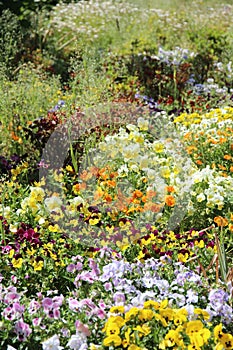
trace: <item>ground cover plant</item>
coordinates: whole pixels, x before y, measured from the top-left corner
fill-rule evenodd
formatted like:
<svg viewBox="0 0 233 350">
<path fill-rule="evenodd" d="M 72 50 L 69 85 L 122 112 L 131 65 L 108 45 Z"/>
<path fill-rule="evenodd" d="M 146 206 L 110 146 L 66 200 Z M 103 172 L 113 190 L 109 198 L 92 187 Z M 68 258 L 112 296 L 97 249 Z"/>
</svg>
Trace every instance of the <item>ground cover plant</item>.
<svg viewBox="0 0 233 350">
<path fill-rule="evenodd" d="M 83 350 L 226 349 L 233 349 L 233 155 L 232 17 L 233 1 L 166 1 L 92 1 L 23 2 L 21 9 L 11 0 L 7 9 L 1 5 L 0 54 L 0 126 L 1 130 L 0 179 L 0 318 L 0 348 L 4 350 L 65 349 Z"/>
</svg>

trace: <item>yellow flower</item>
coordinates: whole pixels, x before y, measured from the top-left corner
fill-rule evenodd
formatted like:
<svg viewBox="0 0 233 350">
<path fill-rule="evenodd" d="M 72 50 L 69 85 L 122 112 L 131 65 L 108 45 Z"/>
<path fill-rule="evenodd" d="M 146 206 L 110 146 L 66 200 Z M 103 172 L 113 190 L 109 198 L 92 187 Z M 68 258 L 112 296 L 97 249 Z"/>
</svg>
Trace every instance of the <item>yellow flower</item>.
<svg viewBox="0 0 233 350">
<path fill-rule="evenodd" d="M 149 301 L 145 301 L 144 304 L 144 308 L 153 308 L 157 310 L 158 310 L 160 306 L 159 302 L 151 300 L 147 300 Z"/>
<path fill-rule="evenodd" d="M 139 325 L 132 329 L 135 330 L 139 333 L 139 337 L 140 336 L 146 335 L 145 336 L 151 333 L 151 328 L 145 324 L 144 324 L 141 326 Z"/>
<path fill-rule="evenodd" d="M 72 166 L 68 165 L 67 164 L 66 169 L 67 171 L 72 173 L 73 171 L 73 170 Z"/>
<path fill-rule="evenodd" d="M 30 249 L 27 249 L 26 253 L 30 256 L 33 256 L 35 253 L 36 251 L 33 247 L 30 251 Z"/>
<path fill-rule="evenodd" d="M 120 337 L 117 335 L 111 335 L 107 337 L 103 340 L 103 345 L 106 346 L 112 346 L 112 345 L 116 347 L 121 345 L 122 342 Z"/>
<path fill-rule="evenodd" d="M 165 342 L 168 347 L 173 347 L 174 345 L 179 343 L 179 332 L 178 332 L 175 330 L 168 330 L 170 331 L 166 334 L 165 338 Z"/>
<path fill-rule="evenodd" d="M 11 249 L 9 253 L 9 258 L 11 259 L 14 255 L 14 251 L 15 253 L 14 249 Z"/>
<path fill-rule="evenodd" d="M 132 308 L 127 312 L 126 312 L 125 316 L 125 320 L 128 321 L 130 320 L 130 318 L 135 316 L 138 315 L 138 314 L 140 310 L 138 308 L 134 307 Z"/>
<path fill-rule="evenodd" d="M 186 262 L 189 257 L 188 253 L 187 252 L 184 254 L 180 253 L 178 254 L 178 258 L 179 262 Z"/>
<path fill-rule="evenodd" d="M 209 320 L 210 318 L 210 316 L 208 312 L 199 308 L 195 308 L 194 311 L 194 313 L 202 316 L 205 320 Z"/>
<path fill-rule="evenodd" d="M 134 344 L 131 344 L 128 348 L 128 350 L 141 350 L 141 348 Z"/>
<path fill-rule="evenodd" d="M 36 261 L 33 262 L 32 265 L 34 267 L 34 271 L 41 271 L 43 267 L 44 263 L 43 264 L 43 260 L 39 260 L 38 262 Z"/>
<path fill-rule="evenodd" d="M 145 254 L 141 251 L 140 251 L 137 257 L 138 260 L 140 260 L 144 258 L 145 256 Z"/>
<path fill-rule="evenodd" d="M 143 321 L 147 321 L 151 320 L 154 316 L 154 312 L 152 310 L 148 309 L 144 309 L 140 310 L 138 318 L 139 318 L 139 320 Z"/>
<path fill-rule="evenodd" d="M 61 231 L 59 226 L 57 225 L 59 224 L 54 224 L 56 225 L 49 225 L 48 229 L 49 229 L 50 232 L 55 232 L 53 233 L 57 232 L 60 232 Z"/>
<path fill-rule="evenodd" d="M 221 323 L 215 327 L 214 330 L 214 335 L 215 339 L 219 340 L 222 336 L 223 334 L 222 327 L 222 323 Z"/>
<path fill-rule="evenodd" d="M 232 335 L 227 333 L 227 335 L 225 332 L 219 340 L 219 342 L 223 345 L 224 349 L 233 349 L 233 337 Z"/>
<path fill-rule="evenodd" d="M 180 325 L 186 322 L 187 321 L 187 317 L 188 313 L 186 309 L 181 309 L 176 311 L 175 310 L 174 319 L 173 321 L 176 326 Z"/>
<path fill-rule="evenodd" d="M 110 313 L 123 313 L 124 311 L 124 306 L 115 306 L 110 309 Z"/>
<path fill-rule="evenodd" d="M 106 335 L 109 336 L 114 335 L 118 335 L 120 332 L 120 330 L 118 326 L 114 323 L 109 323 L 111 324 L 108 324 L 106 331 Z"/>
<path fill-rule="evenodd" d="M 186 331 L 187 335 L 191 335 L 196 332 L 197 332 L 203 328 L 203 325 L 201 321 L 199 320 L 195 320 L 193 321 L 189 321 L 187 324 Z"/>
<path fill-rule="evenodd" d="M 128 346 L 130 343 L 130 336 L 131 330 L 129 327 L 125 333 L 125 339 L 123 339 L 122 344 L 124 348 Z"/>
<path fill-rule="evenodd" d="M 21 268 L 22 267 L 23 259 L 22 258 L 18 258 L 18 259 L 13 258 L 12 260 L 12 264 L 14 268 Z"/>
<path fill-rule="evenodd" d="M 96 217 L 95 219 L 91 219 L 89 220 L 89 224 L 94 226 L 94 225 L 98 224 L 100 220 L 99 221 L 99 217 L 98 220 Z"/>
</svg>

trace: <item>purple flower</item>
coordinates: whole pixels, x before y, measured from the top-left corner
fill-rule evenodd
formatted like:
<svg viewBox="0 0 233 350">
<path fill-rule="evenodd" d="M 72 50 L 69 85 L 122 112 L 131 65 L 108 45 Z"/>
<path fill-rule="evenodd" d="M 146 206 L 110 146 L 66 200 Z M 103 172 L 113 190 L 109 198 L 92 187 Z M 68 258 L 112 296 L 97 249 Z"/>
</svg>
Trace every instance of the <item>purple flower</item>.
<svg viewBox="0 0 233 350">
<path fill-rule="evenodd" d="M 53 304 L 53 300 L 50 298 L 47 297 L 42 300 L 42 305 L 43 307 L 45 312 L 50 310 L 52 308 Z"/>
<path fill-rule="evenodd" d="M 187 291 L 187 303 L 190 304 L 197 303 L 198 301 L 198 294 L 194 291 L 190 289 L 190 290 Z"/>
<path fill-rule="evenodd" d="M 20 297 L 20 293 L 19 295 L 16 291 L 12 291 L 12 292 L 7 293 L 4 298 L 4 303 L 7 304 L 13 304 L 11 303 L 15 302 L 19 301 Z"/>
<path fill-rule="evenodd" d="M 68 300 L 69 308 L 73 311 L 78 312 L 80 305 L 80 303 L 75 299 L 69 298 Z"/>
<path fill-rule="evenodd" d="M 107 291 L 112 291 L 112 284 L 110 282 L 106 282 L 104 285 L 104 289 Z"/>
<path fill-rule="evenodd" d="M 40 306 L 41 306 L 39 302 L 38 302 L 34 299 L 30 301 L 28 310 L 29 312 L 29 314 L 33 314 L 37 312 L 40 308 Z"/>
<path fill-rule="evenodd" d="M 66 269 L 68 271 L 66 272 L 74 273 L 76 270 L 76 265 L 75 264 L 71 264 L 69 265 L 68 265 Z"/>
<path fill-rule="evenodd" d="M 32 330 L 27 323 L 24 322 L 23 319 L 22 319 L 17 322 L 16 322 L 14 330 L 17 335 L 19 341 L 23 341 L 22 342 L 26 340 L 28 336 L 32 333 Z"/>
<path fill-rule="evenodd" d="M 209 301 L 213 304 L 219 303 L 223 304 L 223 303 L 228 301 L 229 297 L 228 293 L 221 289 L 214 289 L 210 291 L 209 296 Z"/>
<path fill-rule="evenodd" d="M 125 299 L 125 294 L 121 292 L 117 292 L 113 295 L 113 299 L 115 303 L 115 305 L 121 305 L 125 303 L 126 297 Z"/>
<path fill-rule="evenodd" d="M 40 326 L 42 319 L 43 318 L 34 318 L 32 321 L 33 326 Z"/>
</svg>

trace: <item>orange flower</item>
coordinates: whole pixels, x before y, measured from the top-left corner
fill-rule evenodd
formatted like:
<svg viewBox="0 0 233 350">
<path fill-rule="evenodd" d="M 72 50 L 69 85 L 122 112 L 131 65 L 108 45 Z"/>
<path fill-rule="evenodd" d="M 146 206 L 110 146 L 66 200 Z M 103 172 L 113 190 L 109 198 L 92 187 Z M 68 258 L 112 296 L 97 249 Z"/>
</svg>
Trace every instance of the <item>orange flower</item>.
<svg viewBox="0 0 233 350">
<path fill-rule="evenodd" d="M 230 167 L 230 172 L 233 172 L 233 166 Z"/>
<path fill-rule="evenodd" d="M 92 177 L 92 173 L 87 171 L 88 170 L 84 170 L 80 175 L 80 179 L 85 180 L 91 179 Z"/>
<path fill-rule="evenodd" d="M 202 165 L 204 163 L 200 160 L 196 160 L 196 164 L 198 165 Z"/>
<path fill-rule="evenodd" d="M 80 183 L 73 185 L 73 190 L 75 194 L 78 194 L 81 190 L 85 190 L 86 188 L 86 183 L 84 182 L 82 183 Z"/>
<path fill-rule="evenodd" d="M 165 196 L 165 202 L 167 206 L 172 207 L 175 205 L 175 199 L 172 195 L 169 195 Z"/>
<path fill-rule="evenodd" d="M 110 180 L 106 181 L 106 184 L 110 187 L 112 188 L 116 186 L 116 181 L 114 180 Z"/>
<path fill-rule="evenodd" d="M 151 202 L 149 202 L 145 204 L 144 207 L 144 211 L 150 211 L 156 213 L 160 211 L 161 207 L 161 205 Z"/>
<path fill-rule="evenodd" d="M 133 194 L 133 198 L 141 198 L 143 195 L 143 193 L 139 190 L 135 190 Z"/>
<path fill-rule="evenodd" d="M 217 217 L 216 218 L 215 216 L 214 221 L 217 225 L 217 226 L 221 227 L 229 225 L 228 224 L 228 220 L 222 217 L 223 216 L 219 216 Z"/>
<path fill-rule="evenodd" d="M 156 196 L 156 191 L 150 190 L 148 190 L 146 195 L 148 199 L 151 199 Z"/>
<path fill-rule="evenodd" d="M 231 158 L 231 156 L 227 154 L 226 155 L 225 154 L 223 158 L 226 160 L 230 160 Z"/>
<path fill-rule="evenodd" d="M 176 191 L 175 190 L 173 186 L 167 186 L 166 188 L 167 192 L 171 193 Z"/>
<path fill-rule="evenodd" d="M 107 201 L 105 202 L 110 202 L 108 203 L 112 202 L 112 196 L 108 194 L 105 194 L 104 199 Z"/>
</svg>

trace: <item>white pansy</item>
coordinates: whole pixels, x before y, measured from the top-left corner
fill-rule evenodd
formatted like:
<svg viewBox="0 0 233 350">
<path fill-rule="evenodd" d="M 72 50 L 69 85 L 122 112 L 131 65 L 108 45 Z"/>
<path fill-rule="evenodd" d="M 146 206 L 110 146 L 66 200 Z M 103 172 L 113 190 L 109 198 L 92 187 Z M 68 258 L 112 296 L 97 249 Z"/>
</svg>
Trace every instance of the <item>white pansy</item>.
<svg viewBox="0 0 233 350">
<path fill-rule="evenodd" d="M 51 196 L 53 197 L 46 198 L 44 202 L 46 207 L 50 212 L 55 211 L 60 211 L 61 205 L 62 205 L 62 201 L 59 197 L 55 196 Z"/>
<path fill-rule="evenodd" d="M 87 350 L 88 348 L 87 342 L 87 338 L 84 333 L 78 332 L 76 334 L 71 336 L 71 338 L 68 343 L 67 346 L 70 348 L 68 349 L 77 350 Z"/>
<path fill-rule="evenodd" d="M 147 131 L 149 126 L 149 122 L 148 120 L 141 117 L 139 117 L 137 121 L 137 124 L 140 130 L 145 131 Z"/>
<path fill-rule="evenodd" d="M 55 335 L 50 338 L 43 342 L 42 341 L 42 346 L 43 350 L 60 350 L 64 348 L 61 346 L 60 345 L 60 341 L 58 335 Z"/>
<path fill-rule="evenodd" d="M 203 202 L 205 200 L 205 196 L 204 193 L 199 193 L 201 194 L 197 195 L 196 200 L 197 198 L 197 202 Z"/>
</svg>

